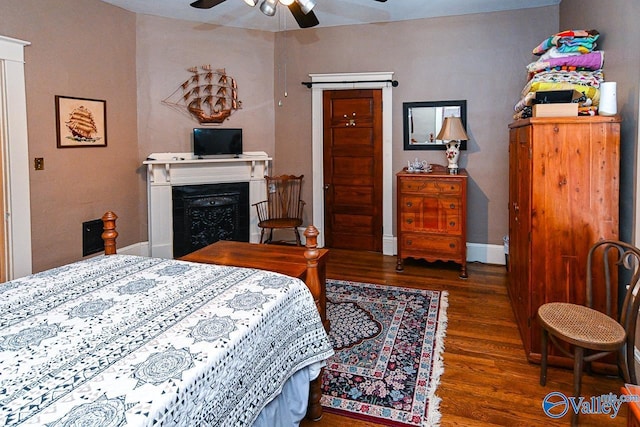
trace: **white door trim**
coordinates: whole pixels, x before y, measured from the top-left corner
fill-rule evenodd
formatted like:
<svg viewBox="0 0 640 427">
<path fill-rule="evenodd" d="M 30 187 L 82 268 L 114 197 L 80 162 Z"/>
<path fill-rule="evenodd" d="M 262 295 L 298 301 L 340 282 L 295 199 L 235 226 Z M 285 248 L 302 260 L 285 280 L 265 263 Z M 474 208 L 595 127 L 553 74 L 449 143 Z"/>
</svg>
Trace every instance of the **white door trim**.
<svg viewBox="0 0 640 427">
<path fill-rule="evenodd" d="M 363 73 L 349 73 L 309 74 L 312 84 L 312 149 L 313 201 L 313 223 L 320 231 L 318 242 L 319 246 L 324 246 L 324 197 L 323 158 L 323 90 L 358 89 L 382 89 L 382 96 L 383 192 L 383 254 L 388 255 L 395 255 L 395 244 L 392 219 L 394 202 L 392 191 L 393 181 L 392 158 L 392 86 L 390 82 L 393 76 L 393 72 L 367 72 Z"/>
</svg>

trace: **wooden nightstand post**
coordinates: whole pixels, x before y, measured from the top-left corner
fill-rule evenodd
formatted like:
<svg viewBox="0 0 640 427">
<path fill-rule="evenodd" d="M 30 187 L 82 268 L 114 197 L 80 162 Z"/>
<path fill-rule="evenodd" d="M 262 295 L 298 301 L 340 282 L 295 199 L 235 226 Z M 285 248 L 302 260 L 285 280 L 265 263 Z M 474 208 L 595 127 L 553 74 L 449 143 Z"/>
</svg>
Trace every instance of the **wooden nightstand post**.
<svg viewBox="0 0 640 427">
<path fill-rule="evenodd" d="M 423 259 L 430 262 L 441 260 L 452 261 L 461 264 L 460 278 L 467 278 L 466 261 L 466 204 L 467 172 L 461 168 L 457 174 L 450 174 L 444 166 L 432 165 L 432 172 L 409 173 L 405 169 L 397 174 L 397 271 L 403 271 L 403 260 L 408 257 Z"/>
</svg>

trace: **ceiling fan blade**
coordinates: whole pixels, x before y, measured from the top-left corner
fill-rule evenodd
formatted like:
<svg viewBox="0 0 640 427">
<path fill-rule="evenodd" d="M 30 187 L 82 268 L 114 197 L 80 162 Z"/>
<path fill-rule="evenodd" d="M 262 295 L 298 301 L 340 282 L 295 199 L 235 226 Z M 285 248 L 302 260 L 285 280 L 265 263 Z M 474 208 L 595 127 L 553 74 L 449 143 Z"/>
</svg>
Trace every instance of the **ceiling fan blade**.
<svg viewBox="0 0 640 427">
<path fill-rule="evenodd" d="M 381 2 L 385 2 L 388 0 L 377 0 L 375 1 Z"/>
<path fill-rule="evenodd" d="M 225 1 L 226 0 L 196 0 L 190 4 L 192 7 L 202 9 L 208 9 L 213 7 Z"/>
<path fill-rule="evenodd" d="M 309 11 L 306 15 L 302 10 L 299 4 L 294 1 L 288 7 L 300 28 L 308 28 L 313 27 L 319 24 L 319 22 L 316 16 L 313 11 Z"/>
</svg>

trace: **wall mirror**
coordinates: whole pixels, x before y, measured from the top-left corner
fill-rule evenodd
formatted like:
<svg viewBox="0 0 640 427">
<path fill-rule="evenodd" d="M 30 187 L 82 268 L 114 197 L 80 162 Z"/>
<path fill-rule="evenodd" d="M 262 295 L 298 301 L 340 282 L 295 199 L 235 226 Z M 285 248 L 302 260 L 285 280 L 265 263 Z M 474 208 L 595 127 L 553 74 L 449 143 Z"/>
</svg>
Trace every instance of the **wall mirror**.
<svg viewBox="0 0 640 427">
<path fill-rule="evenodd" d="M 403 103 L 404 150 L 446 150 L 446 141 L 436 139 L 445 117 L 454 116 L 460 117 L 466 131 L 466 100 L 458 100 L 454 101 L 412 102 Z M 466 150 L 467 145 L 467 141 L 461 141 L 460 149 Z"/>
</svg>

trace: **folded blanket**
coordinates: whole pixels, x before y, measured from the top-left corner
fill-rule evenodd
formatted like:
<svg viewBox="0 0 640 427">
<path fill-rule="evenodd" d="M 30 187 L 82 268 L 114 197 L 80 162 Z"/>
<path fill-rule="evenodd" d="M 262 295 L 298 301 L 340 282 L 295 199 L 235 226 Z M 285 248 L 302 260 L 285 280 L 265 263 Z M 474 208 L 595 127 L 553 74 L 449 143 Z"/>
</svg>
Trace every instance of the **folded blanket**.
<svg viewBox="0 0 640 427">
<path fill-rule="evenodd" d="M 553 35 L 556 37 L 573 37 L 577 38 L 582 37 L 587 37 L 599 34 L 598 31 L 594 30 L 566 30 Z"/>
<path fill-rule="evenodd" d="M 564 82 L 579 85 L 591 86 L 598 89 L 604 78 L 603 72 L 600 69 L 595 71 L 558 71 L 554 70 L 548 71 L 543 71 L 535 74 L 522 91 L 523 96 L 530 92 L 531 85 L 536 82 L 547 82 L 551 83 Z"/>
<path fill-rule="evenodd" d="M 579 52 L 562 52 L 558 51 L 558 48 L 554 46 L 542 54 L 539 58 L 539 60 L 546 60 L 552 58 L 556 58 L 570 56 L 578 56 L 583 54 Z"/>
<path fill-rule="evenodd" d="M 528 92 L 522 99 L 516 103 L 514 107 L 514 111 L 518 112 L 523 110 L 526 107 L 533 105 L 533 100 L 534 100 L 536 96 L 535 92 Z"/>
<path fill-rule="evenodd" d="M 604 51 L 596 51 L 578 55 L 573 55 L 551 58 L 544 60 L 541 59 L 528 65 L 527 70 L 532 73 L 534 73 L 545 70 L 560 69 L 567 67 L 574 67 L 575 69 L 590 70 L 597 70 L 603 68 L 604 58 Z"/>
<path fill-rule="evenodd" d="M 561 52 L 574 52 L 587 53 L 592 51 L 596 46 L 596 41 L 599 37 L 599 33 L 595 30 L 568 30 L 556 34 L 546 39 L 533 49 L 532 53 L 535 55 L 541 55 L 554 46 Z"/>
</svg>

